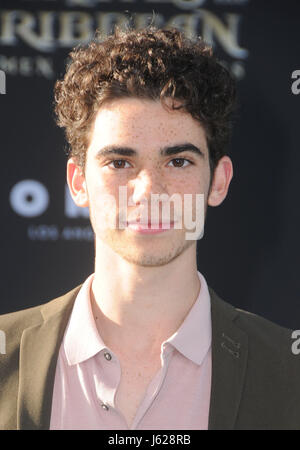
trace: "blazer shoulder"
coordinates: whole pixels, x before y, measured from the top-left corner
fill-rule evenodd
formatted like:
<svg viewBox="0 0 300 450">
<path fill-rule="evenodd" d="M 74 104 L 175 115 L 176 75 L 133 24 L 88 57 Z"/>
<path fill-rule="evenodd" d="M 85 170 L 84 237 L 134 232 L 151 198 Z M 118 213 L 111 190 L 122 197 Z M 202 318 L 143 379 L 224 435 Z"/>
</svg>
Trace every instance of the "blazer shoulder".
<svg viewBox="0 0 300 450">
<path fill-rule="evenodd" d="M 46 319 L 50 316 L 61 312 L 62 313 L 71 308 L 80 289 L 81 285 L 54 299 L 47 301 L 36 306 L 27 308 L 13 312 L 0 315 L 0 329 L 5 335 L 7 345 L 11 344 L 12 345 L 20 342 L 21 336 L 24 330 L 27 328 L 41 324 Z"/>
<path fill-rule="evenodd" d="M 49 371 L 53 374 L 55 366 L 55 361 L 64 330 L 80 287 L 80 286 L 65 294 L 42 304 L 0 316 L 0 329 L 2 333 L 0 364 L 0 405 L 0 429 L 17 429 L 17 413 L 18 397 L 23 388 L 23 394 L 34 381 L 42 382 L 36 374 L 43 373 L 45 378 L 45 367 L 49 367 Z M 33 404 L 38 405 L 40 400 L 34 399 L 36 394 L 33 389 Z M 28 386 L 24 391 L 24 385 Z"/>
<path fill-rule="evenodd" d="M 245 332 L 251 341 L 266 348 L 285 348 L 290 350 L 292 343 L 292 330 L 275 323 L 268 319 L 257 314 L 236 307 L 220 298 L 213 289 L 210 288 L 210 291 L 212 303 L 212 308 L 215 308 L 219 314 L 227 314 L 238 328 Z"/>
<path fill-rule="evenodd" d="M 16 331 L 20 326 L 24 329 L 32 325 L 33 324 L 41 321 L 42 317 L 40 313 L 40 308 L 44 305 L 42 304 L 32 307 L 31 307 L 16 311 L 0 315 L 0 329 L 7 332 L 12 328 Z"/>
<path fill-rule="evenodd" d="M 50 311 L 55 312 L 64 307 L 66 302 L 75 294 L 80 290 L 81 284 L 70 291 L 50 300 L 47 300 L 38 305 L 7 313 L 0 315 L 0 325 L 13 323 L 14 325 L 20 321 L 26 321 L 32 319 L 39 318 L 40 316 L 41 310 L 45 309 Z"/>
</svg>

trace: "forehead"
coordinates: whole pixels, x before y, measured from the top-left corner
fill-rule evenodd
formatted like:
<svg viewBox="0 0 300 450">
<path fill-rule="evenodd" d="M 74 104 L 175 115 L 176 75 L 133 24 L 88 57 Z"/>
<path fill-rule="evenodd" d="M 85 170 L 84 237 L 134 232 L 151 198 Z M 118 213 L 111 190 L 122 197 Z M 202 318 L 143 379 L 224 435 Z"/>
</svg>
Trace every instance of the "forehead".
<svg viewBox="0 0 300 450">
<path fill-rule="evenodd" d="M 117 143 L 123 141 L 129 142 L 137 144 L 142 142 L 145 146 L 150 140 L 152 143 L 158 142 L 167 144 L 185 141 L 190 141 L 196 144 L 202 143 L 202 146 L 206 146 L 206 140 L 204 128 L 188 113 L 184 111 L 170 111 L 165 109 L 159 101 L 148 100 L 132 98 L 124 98 L 114 100 L 106 103 L 100 107 L 95 120 L 92 136 L 92 140 L 104 145 L 113 142 Z"/>
</svg>

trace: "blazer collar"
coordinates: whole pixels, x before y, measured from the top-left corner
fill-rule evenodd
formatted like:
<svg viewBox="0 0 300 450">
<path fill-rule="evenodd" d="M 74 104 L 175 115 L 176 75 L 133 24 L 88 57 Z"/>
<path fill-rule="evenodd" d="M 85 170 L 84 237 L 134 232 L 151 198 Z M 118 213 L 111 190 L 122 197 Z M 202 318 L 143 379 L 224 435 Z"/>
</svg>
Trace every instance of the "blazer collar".
<svg viewBox="0 0 300 450">
<path fill-rule="evenodd" d="M 24 330 L 21 338 L 19 364 L 19 388 L 17 406 L 17 429 L 49 429 L 51 414 L 52 398 L 56 366 L 59 349 L 68 320 L 76 297 L 81 286 L 79 286 L 65 295 L 54 300 L 40 307 L 40 321 L 32 326 Z"/>
<path fill-rule="evenodd" d="M 50 424 L 52 400 L 56 366 L 59 350 L 74 302 L 81 286 L 79 286 L 68 293 L 40 307 L 41 314 L 39 322 L 23 331 L 20 345 L 19 388 L 17 406 L 17 429 L 49 429 Z M 245 376 L 248 353 L 248 335 L 235 325 L 234 321 L 238 315 L 238 311 L 232 306 L 218 297 L 218 295 L 209 287 L 211 299 L 212 341 L 212 376 L 210 405 L 208 429 L 233 429 L 236 421 Z"/>
<path fill-rule="evenodd" d="M 233 321 L 238 317 L 238 310 L 231 305 L 224 301 L 209 287 L 211 298 L 212 326 L 212 379 L 208 430 L 227 430 L 234 429 L 244 383 L 248 356 L 248 337 L 246 333 L 239 328 Z"/>
</svg>

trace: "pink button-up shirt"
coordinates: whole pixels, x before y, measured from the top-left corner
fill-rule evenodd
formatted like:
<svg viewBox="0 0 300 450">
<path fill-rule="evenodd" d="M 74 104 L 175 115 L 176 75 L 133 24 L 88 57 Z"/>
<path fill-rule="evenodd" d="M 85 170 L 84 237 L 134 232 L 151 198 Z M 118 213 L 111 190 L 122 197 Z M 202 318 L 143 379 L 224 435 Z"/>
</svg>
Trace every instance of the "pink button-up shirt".
<svg viewBox="0 0 300 450">
<path fill-rule="evenodd" d="M 90 300 L 90 290 L 94 273 L 85 281 L 76 298 L 60 349 L 56 370 L 52 406 L 50 429 L 78 429 L 139 430 L 147 429 L 158 430 L 199 430 L 208 428 L 211 382 L 211 324 L 210 297 L 207 284 L 202 274 L 198 271 L 201 284 L 199 295 L 180 327 L 173 335 L 161 344 L 161 356 L 162 366 L 150 383 L 130 428 L 121 412 L 115 407 L 115 399 L 121 375 L 121 370 L 118 358 L 104 343 L 97 329 L 93 316 Z"/>
</svg>

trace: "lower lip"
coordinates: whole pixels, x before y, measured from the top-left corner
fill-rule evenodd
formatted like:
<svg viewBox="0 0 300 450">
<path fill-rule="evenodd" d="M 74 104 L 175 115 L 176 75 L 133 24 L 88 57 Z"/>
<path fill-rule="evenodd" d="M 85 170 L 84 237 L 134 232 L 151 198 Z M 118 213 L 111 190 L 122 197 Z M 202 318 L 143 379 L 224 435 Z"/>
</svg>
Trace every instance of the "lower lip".
<svg viewBox="0 0 300 450">
<path fill-rule="evenodd" d="M 162 224 L 157 225 L 156 224 L 154 228 L 151 228 L 150 225 L 148 229 L 146 226 L 147 225 L 135 224 L 130 224 L 129 223 L 128 228 L 136 232 L 143 234 L 155 234 L 164 232 L 168 231 L 173 228 L 174 228 L 174 224 L 171 223 L 169 224 L 164 225 L 168 227 L 169 228 L 162 228 Z"/>
</svg>

